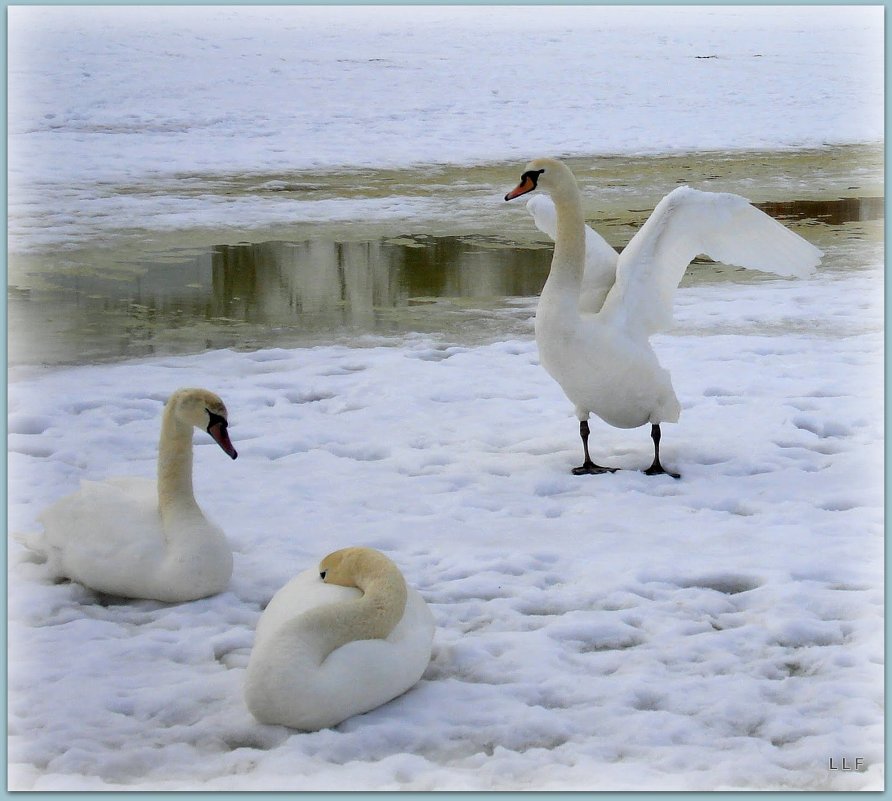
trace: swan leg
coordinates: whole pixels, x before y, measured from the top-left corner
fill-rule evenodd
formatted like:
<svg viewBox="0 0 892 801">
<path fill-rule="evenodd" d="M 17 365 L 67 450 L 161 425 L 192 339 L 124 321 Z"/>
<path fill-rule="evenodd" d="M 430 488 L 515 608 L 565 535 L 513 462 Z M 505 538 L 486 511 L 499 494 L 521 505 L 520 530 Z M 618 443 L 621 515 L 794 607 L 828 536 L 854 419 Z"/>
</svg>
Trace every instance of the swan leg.
<svg viewBox="0 0 892 801">
<path fill-rule="evenodd" d="M 659 456 L 659 445 L 661 437 L 661 430 L 659 424 L 652 424 L 651 435 L 654 445 L 654 460 L 651 466 L 645 471 L 646 475 L 655 475 L 666 474 L 676 479 L 680 479 L 680 474 L 674 473 L 665 469 L 661 464 Z"/>
<path fill-rule="evenodd" d="M 591 460 L 588 447 L 588 440 L 590 431 L 588 423 L 585 419 L 580 422 L 580 435 L 582 439 L 584 451 L 584 463 L 580 466 L 572 469 L 573 475 L 598 474 L 608 472 L 612 473 L 617 471 L 618 468 L 613 468 L 598 466 Z"/>
</svg>

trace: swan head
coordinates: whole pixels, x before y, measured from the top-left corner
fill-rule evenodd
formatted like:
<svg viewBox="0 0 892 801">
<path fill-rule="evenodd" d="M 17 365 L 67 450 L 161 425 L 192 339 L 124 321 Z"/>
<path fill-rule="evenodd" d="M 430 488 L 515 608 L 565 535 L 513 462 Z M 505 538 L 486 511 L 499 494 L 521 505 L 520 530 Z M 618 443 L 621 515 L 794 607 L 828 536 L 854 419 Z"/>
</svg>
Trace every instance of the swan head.
<svg viewBox="0 0 892 801">
<path fill-rule="evenodd" d="M 351 587 L 360 586 L 364 579 L 390 572 L 399 572 L 395 564 L 381 552 L 371 548 L 363 547 L 349 547 L 334 552 L 323 558 L 319 565 L 320 578 L 325 583 Z"/>
<path fill-rule="evenodd" d="M 228 415 L 225 405 L 219 396 L 207 390 L 198 388 L 185 388 L 176 391 L 170 398 L 167 404 L 178 421 L 205 430 L 232 459 L 236 459 L 238 455 L 230 440 L 228 433 Z"/>
<path fill-rule="evenodd" d="M 362 591 L 367 607 L 362 617 L 360 629 L 351 635 L 351 639 L 367 639 L 386 638 L 402 618 L 407 604 L 408 591 L 405 579 L 396 564 L 380 551 L 365 547 L 350 547 L 329 554 L 319 563 L 319 574 L 323 583 L 357 588 Z"/>
<path fill-rule="evenodd" d="M 517 186 L 505 195 L 506 202 L 538 189 L 545 191 L 552 195 L 559 194 L 570 188 L 578 191 L 575 179 L 571 171 L 561 161 L 551 158 L 537 158 L 526 165 Z"/>
</svg>

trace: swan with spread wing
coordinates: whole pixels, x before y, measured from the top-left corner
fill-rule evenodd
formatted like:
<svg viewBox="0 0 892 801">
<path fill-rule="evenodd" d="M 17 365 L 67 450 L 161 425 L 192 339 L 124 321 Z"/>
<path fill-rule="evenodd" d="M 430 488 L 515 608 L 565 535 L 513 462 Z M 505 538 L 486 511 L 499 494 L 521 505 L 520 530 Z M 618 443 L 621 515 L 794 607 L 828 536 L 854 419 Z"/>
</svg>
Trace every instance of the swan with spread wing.
<svg viewBox="0 0 892 801">
<path fill-rule="evenodd" d="M 504 196 L 506 201 L 540 189 L 549 197 L 533 196 L 528 205 L 537 226 L 556 242 L 550 271 L 537 305 L 535 331 L 541 363 L 575 406 L 584 450 L 584 464 L 572 470 L 574 474 L 597 474 L 617 470 L 595 464 L 589 453 L 589 417 L 592 413 L 618 428 L 634 428 L 650 423 L 655 457 L 645 473 L 679 475 L 666 470 L 660 460 L 661 422 L 677 422 L 681 409 L 668 372 L 661 367 L 648 338 L 671 325 L 674 293 L 691 260 L 702 253 L 717 261 L 785 276 L 805 277 L 812 273 L 823 255 L 820 250 L 735 194 L 702 192 L 682 185 L 663 198 L 620 255 L 584 222 L 580 192 L 571 170 L 557 159 L 541 158 L 528 163 L 517 187 Z"/>
</svg>

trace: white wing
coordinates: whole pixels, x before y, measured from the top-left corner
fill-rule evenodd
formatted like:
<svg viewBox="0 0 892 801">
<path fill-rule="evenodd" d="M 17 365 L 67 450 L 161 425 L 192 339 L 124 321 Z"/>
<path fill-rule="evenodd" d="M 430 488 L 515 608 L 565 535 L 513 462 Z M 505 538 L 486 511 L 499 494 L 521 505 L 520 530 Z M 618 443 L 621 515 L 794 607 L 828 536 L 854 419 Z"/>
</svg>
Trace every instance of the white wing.
<svg viewBox="0 0 892 801">
<path fill-rule="evenodd" d="M 586 248 L 585 267 L 579 301 L 579 311 L 585 313 L 596 313 L 600 311 L 606 297 L 615 282 L 618 253 L 601 236 L 586 225 Z M 545 195 L 533 195 L 526 205 L 533 218 L 537 228 L 554 240 L 556 236 L 556 212 L 552 199 Z"/>
<path fill-rule="evenodd" d="M 623 326 L 630 334 L 646 337 L 671 325 L 674 293 L 690 261 L 699 254 L 704 254 L 717 261 L 785 276 L 805 277 L 813 273 L 823 254 L 820 250 L 752 205 L 744 198 L 734 194 L 704 192 L 687 187 L 679 187 L 662 199 L 649 218 L 622 252 L 618 261 L 616 282 L 603 305 L 602 313 L 613 324 Z"/>
</svg>

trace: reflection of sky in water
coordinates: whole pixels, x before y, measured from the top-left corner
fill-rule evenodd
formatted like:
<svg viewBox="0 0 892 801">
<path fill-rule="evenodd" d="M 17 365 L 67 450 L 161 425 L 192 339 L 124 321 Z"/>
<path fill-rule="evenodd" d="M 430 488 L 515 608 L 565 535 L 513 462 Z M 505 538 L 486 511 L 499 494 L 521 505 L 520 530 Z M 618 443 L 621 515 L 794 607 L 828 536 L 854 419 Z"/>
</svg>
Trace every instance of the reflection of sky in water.
<svg viewBox="0 0 892 801">
<path fill-rule="evenodd" d="M 548 270 L 548 251 L 533 249 L 479 249 L 460 239 L 448 237 L 392 244 L 387 242 L 336 243 L 328 242 L 276 243 L 216 248 L 211 258 L 210 274 L 213 314 L 253 322 L 293 324 L 296 317 L 307 318 L 320 315 L 351 326 L 372 327 L 376 310 L 397 309 L 422 299 L 494 299 L 535 294 L 540 289 Z"/>
<path fill-rule="evenodd" d="M 179 329 L 183 340 L 194 330 L 193 349 L 204 347 L 253 347 L 325 341 L 324 336 L 446 331 L 458 334 L 480 316 L 487 316 L 510 299 L 538 294 L 550 265 L 550 249 L 530 247 L 521 249 L 456 237 L 419 237 L 376 242 L 275 242 L 215 247 L 212 251 L 171 263 L 144 263 L 136 276 L 110 270 L 102 274 L 65 273 L 43 276 L 43 288 L 12 294 L 9 305 L 17 310 L 23 342 L 12 348 L 11 361 L 76 361 L 83 357 L 105 358 L 189 349 L 185 341 L 178 345 L 172 332 Z"/>
<path fill-rule="evenodd" d="M 358 335 L 399 335 L 414 331 L 443 334 L 464 343 L 529 332 L 530 304 L 517 305 L 516 298 L 535 298 L 546 280 L 551 258 L 550 245 L 516 247 L 495 236 L 420 236 L 361 242 L 305 241 L 217 246 L 200 254 L 138 264 L 136 270 L 78 270 L 42 275 L 42 287 L 10 293 L 10 363 L 73 362 L 225 347 L 246 348 L 315 344 Z M 788 223 L 810 219 L 807 236 L 818 245 L 842 223 L 882 216 L 882 199 L 849 199 L 837 201 L 776 202 L 762 208 Z M 759 273 L 711 264 L 705 269 L 695 263 L 684 281 L 762 280 Z"/>
</svg>

